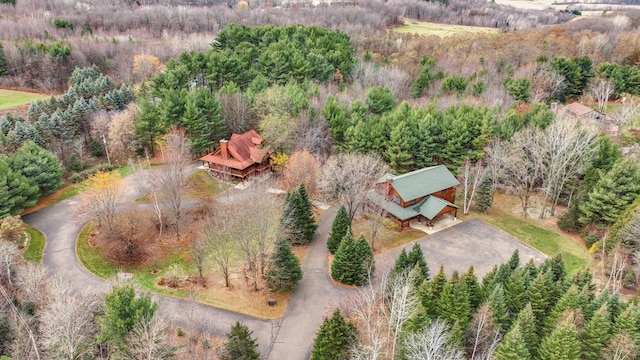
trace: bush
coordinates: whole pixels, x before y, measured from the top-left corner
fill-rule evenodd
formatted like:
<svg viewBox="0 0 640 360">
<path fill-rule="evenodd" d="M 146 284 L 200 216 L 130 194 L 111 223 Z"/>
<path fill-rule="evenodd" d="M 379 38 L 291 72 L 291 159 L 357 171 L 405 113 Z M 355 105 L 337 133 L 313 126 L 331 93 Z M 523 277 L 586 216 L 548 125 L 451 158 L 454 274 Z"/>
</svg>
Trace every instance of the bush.
<svg viewBox="0 0 640 360">
<path fill-rule="evenodd" d="M 76 171 L 81 171 L 83 167 L 83 165 L 81 161 L 79 156 L 76 154 L 72 154 L 69 161 L 68 168 L 69 170 Z"/>
<path fill-rule="evenodd" d="M 97 157 L 102 157 L 104 154 L 102 144 L 98 141 L 99 140 L 93 139 L 90 144 L 90 152 L 92 156 Z"/>
<path fill-rule="evenodd" d="M 588 234 L 584 239 L 586 247 L 589 248 L 596 242 L 600 240 L 600 238 L 598 234 L 592 232 Z"/>
<path fill-rule="evenodd" d="M 55 27 L 61 29 L 68 29 L 72 31 L 73 31 L 75 27 L 74 24 L 67 20 L 61 19 L 54 19 L 54 21 L 53 22 Z"/>
<path fill-rule="evenodd" d="M 626 289 L 633 289 L 636 285 L 636 275 L 635 271 L 631 268 L 627 268 L 624 274 L 623 275 L 622 282 L 622 286 Z"/>
</svg>

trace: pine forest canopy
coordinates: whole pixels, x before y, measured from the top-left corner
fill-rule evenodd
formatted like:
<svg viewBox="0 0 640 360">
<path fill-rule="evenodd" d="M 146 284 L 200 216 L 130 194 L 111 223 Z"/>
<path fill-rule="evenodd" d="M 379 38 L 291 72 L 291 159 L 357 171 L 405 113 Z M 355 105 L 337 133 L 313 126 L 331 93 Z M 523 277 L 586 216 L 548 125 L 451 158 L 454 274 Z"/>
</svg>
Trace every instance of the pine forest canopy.
<svg viewBox="0 0 640 360">
<path fill-rule="evenodd" d="M 179 61 L 170 61 L 165 72 L 157 75 L 153 80 L 155 91 L 159 93 L 166 89 L 186 89 L 195 81 L 198 86 L 207 86 L 217 89 L 232 82 L 243 90 L 262 83 L 285 83 L 291 80 L 300 81 L 311 79 L 321 82 L 331 80 L 336 72 L 347 75 L 352 71 L 354 49 L 351 45 L 349 36 L 340 31 L 313 26 L 294 25 L 278 27 L 272 25 L 252 27 L 230 23 L 219 32 L 209 51 L 203 52 L 194 51 L 181 54 Z"/>
</svg>

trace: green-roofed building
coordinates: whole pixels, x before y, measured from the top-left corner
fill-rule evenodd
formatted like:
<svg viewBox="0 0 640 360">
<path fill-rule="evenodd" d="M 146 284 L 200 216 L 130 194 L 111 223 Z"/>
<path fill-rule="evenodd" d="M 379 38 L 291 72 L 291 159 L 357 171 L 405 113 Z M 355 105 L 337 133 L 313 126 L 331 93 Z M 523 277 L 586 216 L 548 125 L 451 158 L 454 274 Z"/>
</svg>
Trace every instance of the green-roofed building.
<svg viewBox="0 0 640 360">
<path fill-rule="evenodd" d="M 439 165 L 396 176 L 388 174 L 377 182 L 374 189 L 368 192 L 365 208 L 373 212 L 380 213 L 397 222 L 403 229 L 409 226 L 410 221 L 417 220 L 432 226 L 435 219 L 443 214 L 453 212 L 456 217 L 458 207 L 455 203 L 456 186 L 460 185 L 458 181 L 445 166 Z"/>
</svg>

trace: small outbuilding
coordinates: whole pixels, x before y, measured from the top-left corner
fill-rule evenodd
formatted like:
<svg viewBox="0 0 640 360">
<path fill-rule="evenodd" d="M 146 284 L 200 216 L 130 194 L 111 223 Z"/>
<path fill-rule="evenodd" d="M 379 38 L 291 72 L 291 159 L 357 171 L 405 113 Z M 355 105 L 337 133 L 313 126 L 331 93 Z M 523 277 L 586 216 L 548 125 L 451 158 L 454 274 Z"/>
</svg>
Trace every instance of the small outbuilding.
<svg viewBox="0 0 640 360">
<path fill-rule="evenodd" d="M 425 222 L 428 226 L 433 226 L 434 220 L 443 214 L 453 212 L 456 217 L 458 207 L 455 203 L 456 188 L 460 183 L 444 165 L 432 166 L 401 175 L 396 176 L 389 174 L 375 184 L 375 188 L 367 193 L 364 207 L 366 211 L 381 213 L 399 224 L 402 229 L 409 227 L 410 221 L 415 220 L 419 222 Z"/>
<path fill-rule="evenodd" d="M 200 158 L 204 165 L 208 168 L 210 172 L 242 181 L 249 176 L 258 174 L 271 169 L 270 160 L 270 156 L 274 151 L 267 145 L 256 131 L 252 129 L 242 134 L 233 134 L 229 140 L 224 139 L 220 140 L 220 146 L 215 151 Z"/>
</svg>

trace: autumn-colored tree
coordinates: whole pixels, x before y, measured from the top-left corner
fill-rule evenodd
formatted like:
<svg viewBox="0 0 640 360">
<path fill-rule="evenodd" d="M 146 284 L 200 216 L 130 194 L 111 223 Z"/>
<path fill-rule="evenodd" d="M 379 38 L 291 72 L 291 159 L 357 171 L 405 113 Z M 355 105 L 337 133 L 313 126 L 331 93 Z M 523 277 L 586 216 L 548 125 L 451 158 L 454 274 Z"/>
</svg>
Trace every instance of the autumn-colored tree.
<svg viewBox="0 0 640 360">
<path fill-rule="evenodd" d="M 139 54 L 134 56 L 132 73 L 135 79 L 139 81 L 143 81 L 147 80 L 150 76 L 158 72 L 163 66 L 163 65 L 158 57 L 154 55 L 143 54 Z"/>
<path fill-rule="evenodd" d="M 138 109 L 137 105 L 131 103 L 124 111 L 115 113 L 111 118 L 111 120 L 108 126 L 108 152 L 112 159 L 126 160 L 129 156 L 134 155 L 136 148 L 135 122 Z"/>
<path fill-rule="evenodd" d="M 316 186 L 318 166 L 315 156 L 311 154 L 307 149 L 295 151 L 289 158 L 289 160 L 286 164 L 284 170 L 284 184 L 287 189 L 292 189 L 299 186 L 304 183 L 309 193 L 313 194 Z"/>
<path fill-rule="evenodd" d="M 106 225 L 108 231 L 113 231 L 116 225 L 115 221 L 116 215 L 121 206 L 121 201 L 123 194 L 123 190 L 121 186 L 121 178 L 119 172 L 99 172 L 92 176 L 88 181 L 88 189 L 84 192 L 78 212 L 78 215 L 85 220 L 96 221 L 101 225 Z"/>
</svg>

